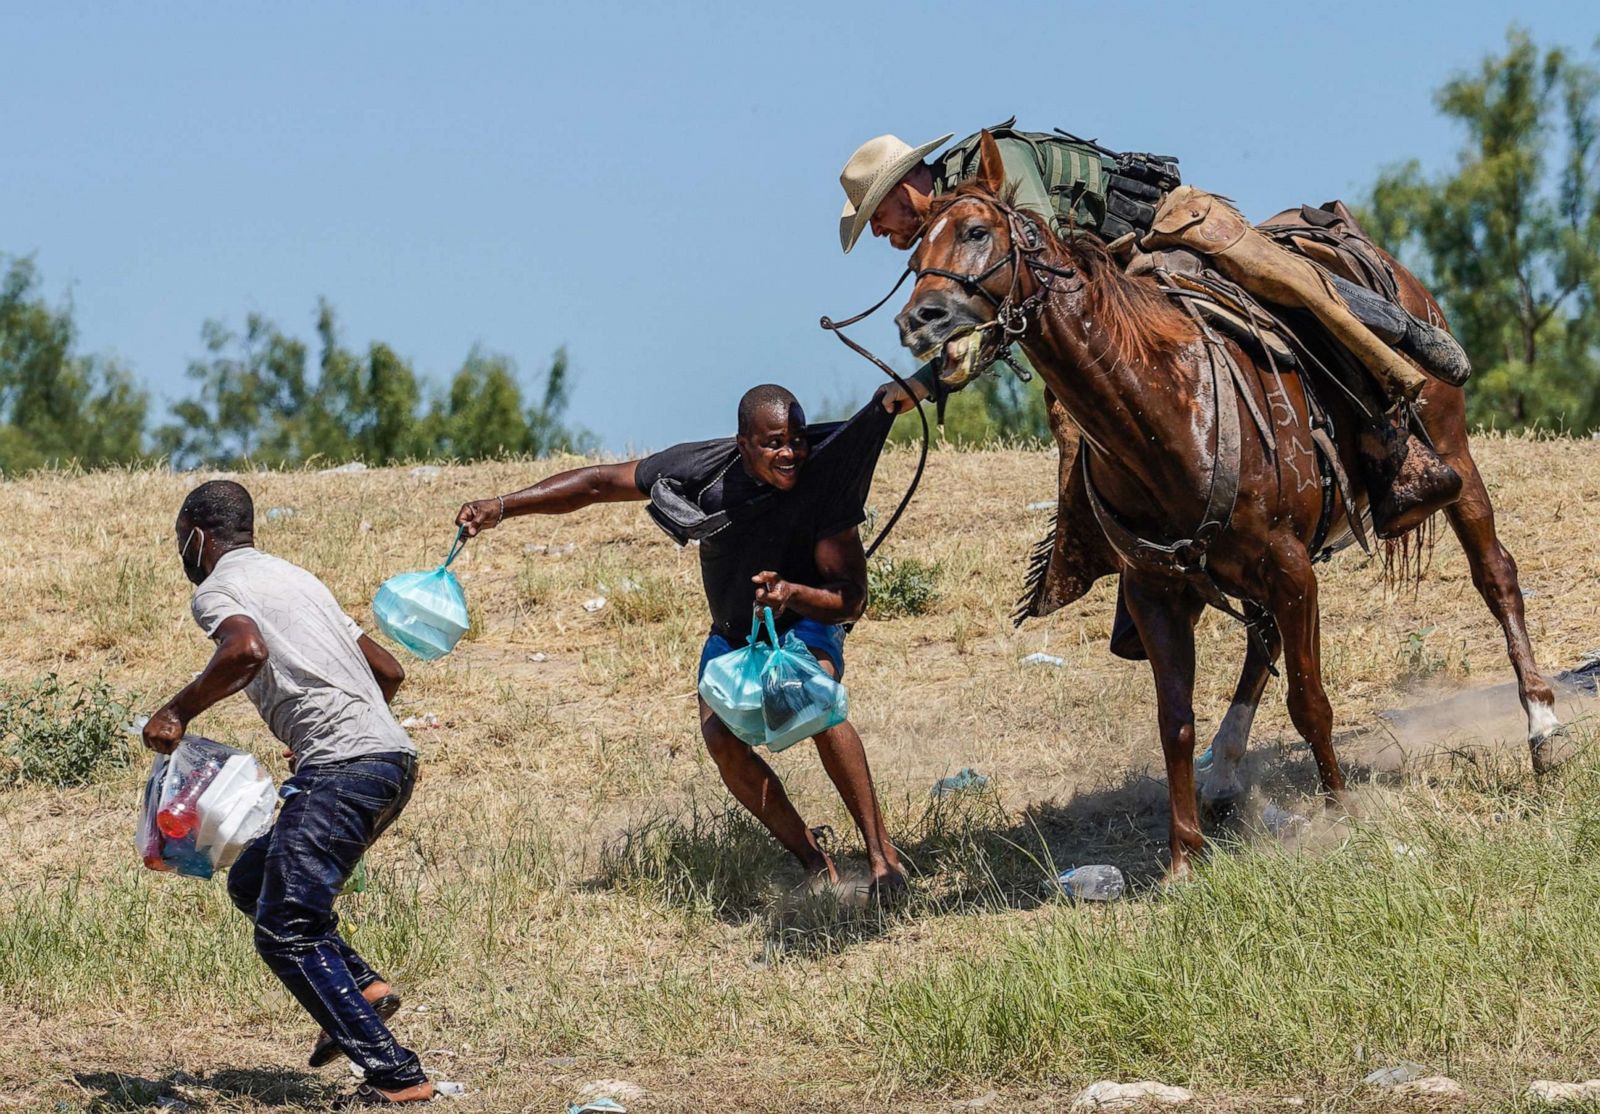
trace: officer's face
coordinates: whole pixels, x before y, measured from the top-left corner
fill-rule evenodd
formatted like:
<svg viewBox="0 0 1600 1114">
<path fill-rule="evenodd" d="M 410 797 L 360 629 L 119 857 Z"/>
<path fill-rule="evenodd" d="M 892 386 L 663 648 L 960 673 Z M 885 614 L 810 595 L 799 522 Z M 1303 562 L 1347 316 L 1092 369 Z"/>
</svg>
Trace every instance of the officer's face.
<svg viewBox="0 0 1600 1114">
<path fill-rule="evenodd" d="M 869 221 L 874 236 L 888 237 L 892 246 L 898 250 L 908 250 L 912 245 L 923 220 L 913 204 L 909 193 L 910 187 L 904 180 L 897 184 L 879 205 Z"/>
</svg>

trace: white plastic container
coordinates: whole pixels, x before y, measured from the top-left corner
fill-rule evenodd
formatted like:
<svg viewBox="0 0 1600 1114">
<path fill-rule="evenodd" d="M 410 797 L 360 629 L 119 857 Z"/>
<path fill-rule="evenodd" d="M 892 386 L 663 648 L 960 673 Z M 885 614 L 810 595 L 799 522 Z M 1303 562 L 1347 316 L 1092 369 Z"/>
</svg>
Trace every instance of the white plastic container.
<svg viewBox="0 0 1600 1114">
<path fill-rule="evenodd" d="M 237 754 L 228 759 L 198 801 L 199 827 L 196 840 L 197 848 L 207 854 L 218 870 L 231 865 L 245 845 L 268 828 L 273 815 L 275 799 L 274 783 L 262 766 L 250 754 Z"/>
</svg>

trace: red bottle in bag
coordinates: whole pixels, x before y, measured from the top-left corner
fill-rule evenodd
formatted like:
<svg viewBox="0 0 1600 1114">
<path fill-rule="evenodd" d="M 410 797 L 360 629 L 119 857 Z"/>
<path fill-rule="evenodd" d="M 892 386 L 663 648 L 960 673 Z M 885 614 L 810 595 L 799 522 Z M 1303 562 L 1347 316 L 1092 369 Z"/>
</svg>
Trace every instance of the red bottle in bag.
<svg viewBox="0 0 1600 1114">
<path fill-rule="evenodd" d="M 171 839 L 182 839 L 192 834 L 199 825 L 198 801 L 221 768 L 221 764 L 212 759 L 192 774 L 179 790 L 157 814 L 156 823 L 162 834 Z"/>
</svg>

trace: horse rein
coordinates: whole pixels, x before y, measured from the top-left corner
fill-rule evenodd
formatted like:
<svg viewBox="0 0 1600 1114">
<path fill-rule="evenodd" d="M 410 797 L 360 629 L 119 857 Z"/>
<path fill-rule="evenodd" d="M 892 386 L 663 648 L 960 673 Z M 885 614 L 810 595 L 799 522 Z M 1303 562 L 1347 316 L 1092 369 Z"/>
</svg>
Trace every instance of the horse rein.
<svg viewBox="0 0 1600 1114">
<path fill-rule="evenodd" d="M 839 322 L 824 314 L 819 327 L 836 335 L 849 349 L 871 362 L 915 401 L 915 394 L 905 379 L 883 360 L 842 331 L 868 318 L 891 300 L 909 276 L 933 275 L 950 279 L 969 291 L 979 290 L 995 308 L 996 320 L 979 327 L 985 329 L 1000 325 L 1007 341 L 999 347 L 1003 357 L 1023 379 L 1030 377 L 1005 353 L 1010 344 L 1027 332 L 1027 317 L 1058 290 L 1042 277 L 1040 272 L 1064 278 L 1076 277 L 1077 269 L 1056 267 L 1037 258 L 1045 243 L 1033 219 L 996 198 L 989 203 L 1006 218 L 1011 238 L 1010 250 L 979 274 L 961 274 L 931 267 L 918 272 L 909 263 L 888 292 L 869 308 Z M 864 552 L 870 560 L 899 521 L 923 479 L 932 436 L 924 410 L 919 401 L 915 405 L 921 426 L 921 444 L 917 465 L 907 489 L 881 531 Z M 998 299 L 982 284 L 1008 264 L 1014 268 L 1011 288 L 1004 299 Z M 1024 268 L 1034 272 L 1039 284 L 1034 293 L 1019 301 L 1021 274 Z M 913 245 L 924 236 L 929 225 L 926 219 L 912 241 Z M 940 422 L 943 418 L 943 395 L 936 397 Z"/>
</svg>

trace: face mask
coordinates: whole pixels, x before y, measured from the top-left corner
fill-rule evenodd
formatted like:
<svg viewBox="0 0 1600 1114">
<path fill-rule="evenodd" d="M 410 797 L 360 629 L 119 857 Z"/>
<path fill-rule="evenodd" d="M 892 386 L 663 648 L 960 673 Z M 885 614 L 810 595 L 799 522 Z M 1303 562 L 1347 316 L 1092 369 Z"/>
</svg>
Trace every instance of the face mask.
<svg viewBox="0 0 1600 1114">
<path fill-rule="evenodd" d="M 197 586 L 205 580 L 207 575 L 203 565 L 204 533 L 200 528 L 194 526 L 180 551 L 180 559 L 186 577 Z M 191 544 L 196 541 L 198 535 L 198 543 L 195 547 L 195 559 L 192 564 L 188 557 Z"/>
</svg>

